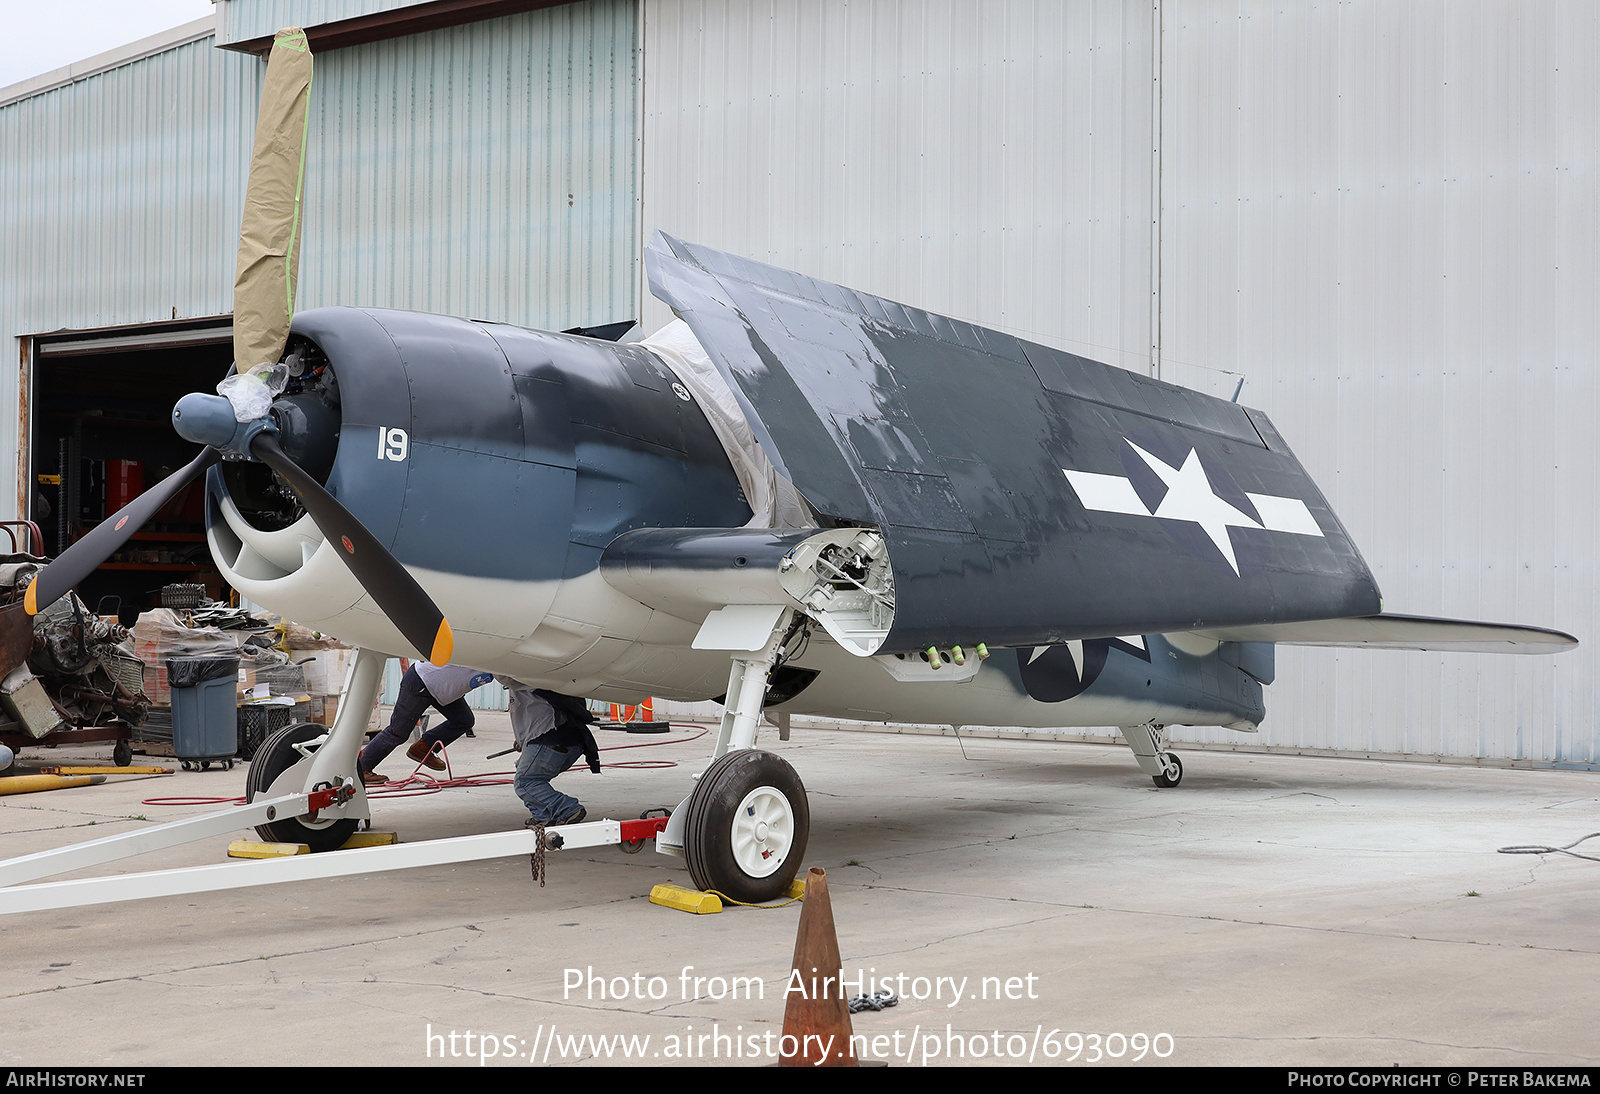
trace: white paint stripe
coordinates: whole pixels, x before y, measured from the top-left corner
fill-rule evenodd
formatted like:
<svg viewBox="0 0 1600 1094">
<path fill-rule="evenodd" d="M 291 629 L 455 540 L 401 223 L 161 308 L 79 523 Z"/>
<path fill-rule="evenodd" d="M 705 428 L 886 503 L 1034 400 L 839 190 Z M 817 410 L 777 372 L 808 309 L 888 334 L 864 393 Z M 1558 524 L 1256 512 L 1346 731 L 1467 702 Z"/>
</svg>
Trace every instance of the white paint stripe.
<svg viewBox="0 0 1600 1094">
<path fill-rule="evenodd" d="M 1270 530 L 1296 534 L 1323 537 L 1322 530 L 1304 502 L 1300 499 L 1247 493 L 1247 497 L 1254 505 L 1261 517 L 1264 527 Z"/>
<path fill-rule="evenodd" d="M 1107 475 L 1064 469 L 1064 473 L 1085 507 L 1092 510 L 1146 516 L 1151 516 L 1150 511 L 1141 500 L 1127 477 Z"/>
</svg>

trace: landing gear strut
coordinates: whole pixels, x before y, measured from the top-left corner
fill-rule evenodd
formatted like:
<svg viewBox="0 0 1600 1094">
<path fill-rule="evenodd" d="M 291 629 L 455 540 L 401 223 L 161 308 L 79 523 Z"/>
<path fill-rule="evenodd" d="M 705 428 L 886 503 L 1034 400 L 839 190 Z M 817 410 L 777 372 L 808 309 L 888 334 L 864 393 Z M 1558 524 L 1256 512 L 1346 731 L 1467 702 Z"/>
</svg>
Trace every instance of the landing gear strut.
<svg viewBox="0 0 1600 1094">
<path fill-rule="evenodd" d="M 1132 727 L 1121 727 L 1121 731 L 1142 771 L 1151 776 L 1154 785 L 1159 788 L 1171 788 L 1179 785 L 1183 775 L 1182 762 L 1176 754 L 1168 750 L 1168 745 L 1165 726 L 1154 722 Z"/>
<path fill-rule="evenodd" d="M 337 790 L 334 805 L 299 816 L 275 817 L 255 828 L 265 841 L 303 843 L 315 852 L 339 849 L 370 814 L 356 762 L 369 718 L 381 685 L 386 656 L 364 648 L 358 649 L 344 684 L 333 727 L 304 723 L 287 726 L 268 737 L 258 748 L 251 761 L 246 786 L 247 802 L 290 794 Z"/>
<path fill-rule="evenodd" d="M 264 794 L 278 777 L 325 744 L 329 734 L 327 727 L 315 724 L 300 723 L 286 726 L 270 735 L 257 750 L 250 764 L 246 782 L 246 801 L 253 801 Z M 353 817 L 315 822 L 306 817 L 292 817 L 255 826 L 257 833 L 270 842 L 306 844 L 314 853 L 338 849 L 354 834 L 360 822 Z"/>
<path fill-rule="evenodd" d="M 730 649 L 732 661 L 724 712 L 712 761 L 657 840 L 657 851 L 685 856 L 694 885 L 745 902 L 762 902 L 784 894 L 799 869 L 809 837 L 809 811 L 805 789 L 794 769 L 778 755 L 753 748 L 769 677 L 785 645 L 802 625 L 792 611 L 778 606 L 740 606 L 734 619 L 717 630 L 710 619 L 695 642 L 699 648 Z"/>
</svg>

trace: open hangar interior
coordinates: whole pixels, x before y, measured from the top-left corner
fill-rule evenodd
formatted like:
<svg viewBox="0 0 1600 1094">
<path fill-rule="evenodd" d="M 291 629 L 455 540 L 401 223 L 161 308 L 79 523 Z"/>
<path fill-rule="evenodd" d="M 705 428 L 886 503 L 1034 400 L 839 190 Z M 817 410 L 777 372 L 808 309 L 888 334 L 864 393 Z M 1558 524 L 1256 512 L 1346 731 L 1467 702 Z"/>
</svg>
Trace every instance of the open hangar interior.
<svg viewBox="0 0 1600 1094">
<path fill-rule="evenodd" d="M 556 329 L 639 317 L 648 332 L 671 316 L 645 289 L 642 248 L 656 229 L 1224 396 L 1267 411 L 1323 488 L 1378 577 L 1390 612 L 1513 621 L 1595 634 L 1597 290 L 1600 286 L 1600 15 L 1589 5 L 1177 2 L 723 3 L 664 0 L 452 4 L 454 25 L 438 25 L 437 5 L 378 0 L 221 0 L 212 19 L 0 92 L 0 320 L 17 381 L 0 385 L 0 468 L 8 516 L 43 517 L 40 474 L 56 473 L 71 402 L 122 391 L 108 377 L 149 371 L 153 402 L 201 350 L 75 352 L 81 391 L 66 392 L 51 344 L 218 328 L 230 311 L 234 246 L 263 66 L 251 47 L 282 25 L 307 25 L 316 56 L 298 308 L 343 304 L 414 309 Z M 1559 765 L 1600 763 L 1594 647 L 1555 658 L 1281 649 L 1266 722 L 1251 747 Z M 143 425 L 80 458 L 164 461 Z M 1237 745 L 1237 734 L 1202 728 L 1174 738 Z"/>
</svg>

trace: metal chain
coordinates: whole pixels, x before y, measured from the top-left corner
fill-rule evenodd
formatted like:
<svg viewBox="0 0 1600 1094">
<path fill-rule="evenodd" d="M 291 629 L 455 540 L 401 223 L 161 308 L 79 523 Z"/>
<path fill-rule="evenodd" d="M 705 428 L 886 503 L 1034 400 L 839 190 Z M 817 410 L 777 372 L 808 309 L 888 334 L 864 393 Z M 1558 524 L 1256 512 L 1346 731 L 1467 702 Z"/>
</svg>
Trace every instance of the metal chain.
<svg viewBox="0 0 1600 1094">
<path fill-rule="evenodd" d="M 530 856 L 530 862 L 532 877 L 537 880 L 541 888 L 545 886 L 545 829 L 543 824 L 534 824 L 529 826 L 536 836 L 536 848 Z"/>
</svg>

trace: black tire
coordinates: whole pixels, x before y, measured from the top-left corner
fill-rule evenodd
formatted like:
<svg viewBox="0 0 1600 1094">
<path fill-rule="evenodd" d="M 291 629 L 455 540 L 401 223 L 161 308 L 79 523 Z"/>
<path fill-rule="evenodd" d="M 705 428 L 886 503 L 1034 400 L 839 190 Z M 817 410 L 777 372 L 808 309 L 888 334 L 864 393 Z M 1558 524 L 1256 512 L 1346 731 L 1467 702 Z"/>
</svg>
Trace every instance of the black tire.
<svg viewBox="0 0 1600 1094">
<path fill-rule="evenodd" d="M 113 764 L 118 767 L 126 767 L 132 764 L 133 752 L 130 741 L 124 740 L 119 740 L 114 743 L 112 754 Z"/>
<path fill-rule="evenodd" d="M 1178 786 L 1182 779 L 1183 771 L 1181 760 L 1175 753 L 1163 753 L 1160 758 L 1171 763 L 1175 768 L 1175 772 L 1170 776 L 1165 773 L 1151 777 L 1154 785 L 1159 788 L 1170 788 Z"/>
<path fill-rule="evenodd" d="M 687 865 L 694 884 L 702 890 L 713 890 L 739 901 L 753 903 L 771 900 L 783 894 L 797 873 L 804 856 L 809 832 L 809 810 L 805 789 L 795 770 L 782 758 L 761 750 L 745 749 L 726 754 L 711 764 L 700 778 L 686 804 L 684 847 Z"/>
<path fill-rule="evenodd" d="M 297 723 L 286 726 L 267 737 L 257 749 L 249 765 L 246 781 L 246 800 L 251 801 L 269 789 L 277 778 L 301 759 L 301 754 L 292 746 L 312 740 L 329 732 L 328 727 L 307 723 Z M 308 845 L 313 852 L 335 850 L 342 846 L 358 828 L 359 820 L 352 818 L 344 818 L 314 826 L 298 817 L 256 825 L 256 832 L 266 841 Z"/>
<path fill-rule="evenodd" d="M 161 607 L 172 609 L 190 609 L 199 607 L 205 594 L 205 587 L 201 585 L 180 583 L 164 586 L 161 590 Z"/>
</svg>

